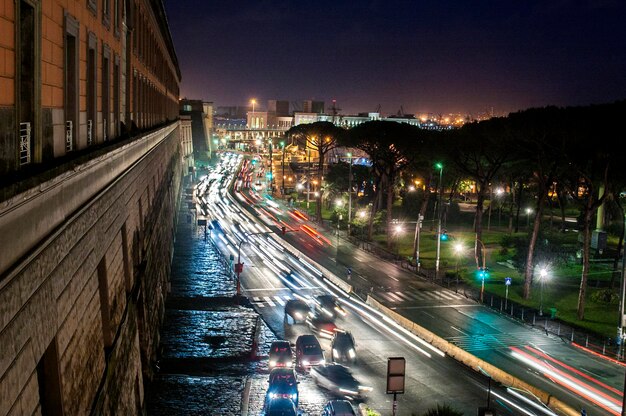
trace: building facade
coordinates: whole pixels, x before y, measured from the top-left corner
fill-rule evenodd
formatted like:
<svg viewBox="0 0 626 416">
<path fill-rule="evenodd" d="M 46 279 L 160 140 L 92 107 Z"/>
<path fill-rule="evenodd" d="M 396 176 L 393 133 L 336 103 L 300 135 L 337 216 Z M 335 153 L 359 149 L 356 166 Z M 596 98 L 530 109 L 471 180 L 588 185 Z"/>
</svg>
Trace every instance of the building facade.
<svg viewBox="0 0 626 416">
<path fill-rule="evenodd" d="M 144 380 L 151 379 L 159 343 L 159 325 L 162 321 L 185 161 L 178 118 L 179 68 L 161 0 L 0 0 L 0 236 L 0 318 L 0 415 L 118 415 L 144 413 Z"/>
<path fill-rule="evenodd" d="M 177 118 L 180 71 L 161 1 L 134 0 L 2 0 L 3 6 L 0 10 L 0 56 L 2 60 L 0 67 L 0 174 L 23 171 L 36 164 L 54 164 L 55 158 L 71 158 L 72 154 L 122 138 Z"/>
</svg>

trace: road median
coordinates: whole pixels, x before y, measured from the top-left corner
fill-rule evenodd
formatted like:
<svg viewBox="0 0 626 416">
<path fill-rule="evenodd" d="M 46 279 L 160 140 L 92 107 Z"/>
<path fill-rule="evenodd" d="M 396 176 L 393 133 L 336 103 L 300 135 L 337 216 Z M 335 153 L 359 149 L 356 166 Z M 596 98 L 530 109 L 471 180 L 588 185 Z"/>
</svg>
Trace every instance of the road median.
<svg viewBox="0 0 626 416">
<path fill-rule="evenodd" d="M 462 349 L 406 318 L 394 311 L 386 307 L 369 295 L 367 299 L 367 304 L 379 311 L 409 331 L 442 351 L 451 357 L 478 372 L 485 372 L 490 375 L 492 379 L 508 387 L 529 392 L 535 396 L 551 409 L 560 414 L 570 416 L 579 416 L 580 412 L 555 397 L 540 389 L 535 387 Z"/>
</svg>

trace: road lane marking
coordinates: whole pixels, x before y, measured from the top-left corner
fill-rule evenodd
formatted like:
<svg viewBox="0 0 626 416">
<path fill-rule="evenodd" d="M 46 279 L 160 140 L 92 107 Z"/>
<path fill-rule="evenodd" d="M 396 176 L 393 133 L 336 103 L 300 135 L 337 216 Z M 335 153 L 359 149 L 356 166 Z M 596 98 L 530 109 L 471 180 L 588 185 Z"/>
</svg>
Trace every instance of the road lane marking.
<svg viewBox="0 0 626 416">
<path fill-rule="evenodd" d="M 265 298 L 264 296 L 264 298 L 267 303 L 268 304 L 273 307 L 277 305 L 271 300 L 271 298 L 266 296 Z"/>
<path fill-rule="evenodd" d="M 468 335 L 467 333 L 456 327 L 451 325 L 451 328 L 463 334 L 464 335 Z"/>
<path fill-rule="evenodd" d="M 274 296 L 275 301 L 281 305 L 283 305 L 284 306 L 286 302 L 279 296 Z"/>
</svg>

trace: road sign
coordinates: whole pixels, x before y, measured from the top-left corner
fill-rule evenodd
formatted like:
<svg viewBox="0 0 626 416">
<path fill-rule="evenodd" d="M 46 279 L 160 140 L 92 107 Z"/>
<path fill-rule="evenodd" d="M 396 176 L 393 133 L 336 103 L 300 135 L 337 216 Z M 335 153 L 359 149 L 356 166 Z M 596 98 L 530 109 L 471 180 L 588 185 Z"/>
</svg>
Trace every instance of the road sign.
<svg viewBox="0 0 626 416">
<path fill-rule="evenodd" d="M 405 370 L 405 357 L 388 357 L 387 380 L 387 394 L 404 394 Z"/>
<path fill-rule="evenodd" d="M 512 282 L 512 278 L 510 277 L 505 277 L 505 284 L 506 286 L 510 286 Z"/>
</svg>

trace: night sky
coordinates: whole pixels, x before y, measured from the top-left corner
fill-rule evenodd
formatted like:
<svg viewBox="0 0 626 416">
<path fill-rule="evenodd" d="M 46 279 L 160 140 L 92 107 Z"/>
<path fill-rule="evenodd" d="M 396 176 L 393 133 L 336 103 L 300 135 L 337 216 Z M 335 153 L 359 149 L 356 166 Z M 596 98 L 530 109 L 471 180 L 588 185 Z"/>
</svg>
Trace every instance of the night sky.
<svg viewBox="0 0 626 416">
<path fill-rule="evenodd" d="M 457 113 L 477 115 L 492 108 L 499 114 L 526 108 L 549 105 L 580 105 L 626 99 L 626 0 L 593 0 L 403 1 L 308 1 L 164 0 L 183 78 L 180 96 L 213 102 L 217 105 L 246 105 L 253 96 L 263 108 L 268 99 L 282 99 L 300 102 L 305 99 L 324 100 L 327 106 L 333 98 L 344 114 L 375 111 L 380 103 L 382 114 L 395 114 L 402 105 L 406 113 Z"/>
</svg>

